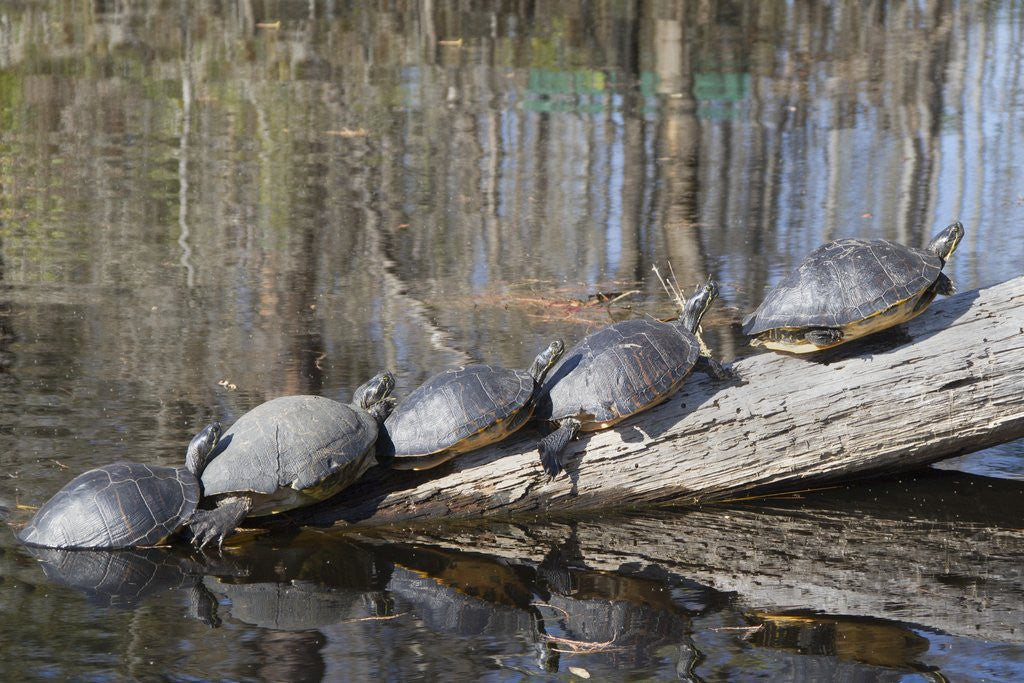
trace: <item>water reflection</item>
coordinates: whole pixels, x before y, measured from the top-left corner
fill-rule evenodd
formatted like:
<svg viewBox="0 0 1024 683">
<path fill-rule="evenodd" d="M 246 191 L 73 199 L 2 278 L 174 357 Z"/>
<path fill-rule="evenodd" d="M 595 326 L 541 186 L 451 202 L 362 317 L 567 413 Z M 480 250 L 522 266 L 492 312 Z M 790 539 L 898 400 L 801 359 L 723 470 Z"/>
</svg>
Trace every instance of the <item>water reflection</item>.
<svg viewBox="0 0 1024 683">
<path fill-rule="evenodd" d="M 758 626 L 749 637 L 750 642 L 763 647 L 772 647 L 808 655 L 825 655 L 844 660 L 860 662 L 875 667 L 915 670 L 922 668 L 914 662 L 928 651 L 929 644 L 927 639 L 898 624 L 868 620 L 830 618 L 822 615 L 776 614 L 754 612 L 749 615 L 750 622 Z"/>
<path fill-rule="evenodd" d="M 970 227 L 949 274 L 964 290 L 1020 274 L 1023 170 L 1015 157 L 1024 129 L 1023 9 L 1016 3 L 607 2 L 470 5 L 446 3 L 100 2 L 48 0 L 0 5 L 0 458 L 10 481 L 0 503 L 17 524 L 20 504 L 39 504 L 74 472 L 122 459 L 176 465 L 191 433 L 214 418 L 228 423 L 262 401 L 292 392 L 343 399 L 381 366 L 397 370 L 400 396 L 440 369 L 472 359 L 523 368 L 550 337 L 572 342 L 612 318 L 672 312 L 649 270 L 670 260 L 687 290 L 710 275 L 723 284 L 723 303 L 705 324 L 709 345 L 725 359 L 751 352 L 735 324 L 797 260 L 827 238 L 878 236 L 920 246 L 933 226 L 959 219 Z M 740 641 L 730 629 L 748 624 L 718 589 L 773 614 L 790 605 L 930 626 L 928 660 L 958 672 L 988 660 L 994 677 L 1019 678 L 1019 525 L 998 511 L 1018 511 L 1019 490 L 970 478 L 831 501 L 787 503 L 577 526 L 581 553 L 550 573 L 544 556 L 572 535 L 565 527 L 537 525 L 513 557 L 476 535 L 417 541 L 505 579 L 518 589 L 509 597 L 462 577 L 450 585 L 413 561 L 364 548 L 381 574 L 355 584 L 286 562 L 280 575 L 264 570 L 289 543 L 239 553 L 284 615 L 278 623 L 246 605 L 246 581 L 210 572 L 203 584 L 221 590 L 224 640 L 210 641 L 208 626 L 184 618 L 187 588 L 157 591 L 126 611 L 96 612 L 41 575 L 35 561 L 3 540 L 2 597 L 4 658 L 10 677 L 264 677 L 420 674 L 537 674 L 555 660 L 655 676 L 811 671 L 810 656 Z M 599 654 L 557 653 L 546 635 L 597 643 L 609 633 L 561 614 L 593 614 L 606 600 L 611 620 L 664 645 Z M 430 583 L 441 606 L 471 597 L 480 611 L 510 609 L 477 639 L 440 626 L 457 619 L 400 594 L 423 596 Z M 980 473 L 1015 478 L 1021 470 L 1020 447 L 963 465 Z M 627 599 L 616 598 L 626 564 L 674 594 L 672 607 L 643 594 L 631 573 Z M 817 655 L 830 675 L 877 675 L 867 664 Z M 707 609 L 665 573 L 696 583 L 715 597 Z M 586 305 L 592 295 L 635 291 L 612 307 Z M 309 630 L 282 618 L 297 612 L 318 615 Z M 284 605 L 313 603 L 321 590 L 331 614 Z M 949 486 L 975 491 L 953 506 Z M 910 598 L 886 602 L 895 585 Z M 1010 642 L 1006 655 L 986 642 Z M 180 642 L 196 655 L 182 663 Z"/>
<path fill-rule="evenodd" d="M 597 522 L 475 525 L 435 529 L 382 530 L 356 538 L 310 530 L 242 535 L 218 557 L 184 557 L 163 549 L 133 552 L 43 551 L 39 558 L 48 580 L 78 591 L 93 604 L 145 613 L 160 604 L 190 648 L 210 654 L 224 642 L 181 627 L 188 615 L 237 635 L 214 670 L 229 678 L 241 675 L 323 677 L 351 668 L 365 675 L 399 674 L 442 675 L 455 666 L 461 675 L 481 677 L 491 667 L 538 676 L 582 668 L 596 676 L 635 675 L 703 680 L 750 675 L 893 678 L 916 672 L 932 677 L 945 664 L 947 643 L 977 643 L 975 633 L 995 642 L 977 654 L 1006 669 L 1020 649 L 1020 547 L 1009 530 L 1021 511 L 974 504 L 976 495 L 950 495 L 992 480 L 937 473 L 921 481 L 870 485 L 762 506 L 608 518 Z M 21 571 L 22 581 L 35 586 L 43 579 Z M 893 501 L 914 518 L 891 514 Z M 101 622 L 102 611 L 76 617 Z"/>
<path fill-rule="evenodd" d="M 387 601 L 383 593 L 391 567 L 366 549 L 340 539 L 326 539 L 305 534 L 282 545 L 257 541 L 234 548 L 227 556 L 237 571 L 231 576 L 207 576 L 204 582 L 208 589 L 229 601 L 228 612 L 233 619 L 267 629 L 291 631 L 310 630 L 342 621 L 382 615 L 388 612 Z"/>
<path fill-rule="evenodd" d="M 124 609 L 134 609 L 148 597 L 165 591 L 184 589 L 192 593 L 196 601 L 193 605 L 193 615 L 209 625 L 217 624 L 216 607 L 200 589 L 204 568 L 203 564 L 167 550 L 156 548 L 108 551 L 54 549 L 23 546 L 38 561 L 43 572 L 50 580 L 81 592 L 89 601 L 100 606 Z"/>
</svg>

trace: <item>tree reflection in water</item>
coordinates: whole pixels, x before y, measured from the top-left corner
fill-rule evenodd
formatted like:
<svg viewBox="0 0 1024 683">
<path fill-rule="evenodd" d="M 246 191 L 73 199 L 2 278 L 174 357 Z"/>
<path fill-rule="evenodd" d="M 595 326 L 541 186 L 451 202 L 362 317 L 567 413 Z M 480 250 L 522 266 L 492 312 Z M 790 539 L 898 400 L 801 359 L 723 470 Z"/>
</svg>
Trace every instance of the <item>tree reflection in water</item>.
<svg viewBox="0 0 1024 683">
<path fill-rule="evenodd" d="M 438 370 L 472 360 L 524 368 L 550 337 L 572 342 L 613 317 L 671 314 L 650 267 L 670 260 L 687 290 L 710 275 L 723 285 L 723 305 L 704 324 L 708 344 L 726 359 L 751 352 L 735 325 L 767 288 L 821 241 L 843 237 L 883 237 L 921 246 L 934 226 L 958 219 L 973 227 L 949 274 L 964 290 L 1018 276 L 1023 258 L 1021 8 L 1016 3 L 589 3 L 6 2 L 0 7 L 0 452 L 11 484 L 0 499 L 12 525 L 67 480 L 67 474 L 118 460 L 176 464 L 189 435 L 213 418 L 226 424 L 260 402 L 286 393 L 316 393 L 340 400 L 380 367 L 394 368 L 400 397 Z M 580 554 L 544 559 L 571 538 L 567 525 L 529 523 L 496 531 L 410 531 L 389 551 L 328 536 L 323 545 L 278 533 L 240 542 L 224 558 L 250 573 L 212 568 L 201 559 L 147 561 L 163 578 L 146 584 L 162 587 L 119 610 L 94 606 L 75 591 L 106 585 L 96 579 L 51 582 L 9 536 L 0 546 L 5 674 L 11 678 L 383 678 L 563 674 L 571 664 L 607 677 L 895 677 L 940 665 L 958 674 L 976 669 L 991 678 L 1022 679 L 1018 490 L 984 478 L 943 480 L 935 490 L 717 509 L 612 521 L 582 519 L 575 528 Z M 881 619 L 928 641 L 928 651 L 891 653 L 892 659 L 806 653 L 743 637 L 753 615 L 824 615 L 807 633 L 851 633 L 846 617 Z M 218 630 L 185 618 L 197 583 L 188 564 L 199 561 L 204 587 L 220 599 Z M 970 469 L 981 474 L 1019 474 L 1019 445 L 986 468 L 983 454 Z M 604 652 L 556 652 L 571 641 L 616 646 Z M 637 291 L 613 305 L 588 305 L 603 294 Z M 968 509 L 990 505 L 1006 514 L 980 518 Z M 955 506 L 959 519 L 942 516 L 951 497 L 972 501 Z"/>
</svg>

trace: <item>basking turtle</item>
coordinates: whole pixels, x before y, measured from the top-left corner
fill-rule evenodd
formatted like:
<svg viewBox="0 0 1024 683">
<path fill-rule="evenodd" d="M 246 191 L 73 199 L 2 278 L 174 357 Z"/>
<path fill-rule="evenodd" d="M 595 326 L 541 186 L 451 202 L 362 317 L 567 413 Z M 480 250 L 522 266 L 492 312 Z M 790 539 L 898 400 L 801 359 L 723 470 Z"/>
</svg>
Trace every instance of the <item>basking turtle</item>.
<svg viewBox="0 0 1024 683">
<path fill-rule="evenodd" d="M 650 319 L 636 319 L 619 322 L 591 333 L 570 350 L 552 370 L 544 386 L 534 417 L 554 423 L 559 427 L 541 440 L 539 447 L 542 464 L 546 472 L 554 478 L 563 468 L 561 454 L 567 444 L 580 431 L 594 431 L 608 428 L 628 417 L 661 403 L 677 392 L 699 359 L 716 377 L 725 378 L 729 374 L 713 359 L 701 355 L 701 344 L 696 335 L 702 317 L 718 294 L 717 284 L 709 280 L 686 303 L 678 321 L 666 322 Z"/>
<path fill-rule="evenodd" d="M 753 337 L 750 345 L 794 353 L 807 353 L 831 347 L 910 320 L 924 311 L 937 294 L 949 295 L 955 292 L 954 284 L 941 270 L 965 234 L 962 224 L 957 221 L 937 234 L 925 250 L 905 246 L 888 240 L 843 239 L 827 243 L 809 254 L 796 269 L 771 290 L 757 309 L 743 320 L 743 333 Z"/>
<path fill-rule="evenodd" d="M 334 495 L 357 480 L 374 463 L 374 448 L 379 425 L 392 409 L 394 403 L 387 397 L 394 385 L 394 375 L 384 371 L 357 389 L 349 405 L 318 396 L 303 395 L 282 397 L 263 403 L 240 417 L 224 434 L 213 458 L 203 473 L 204 506 L 214 508 L 197 511 L 191 526 L 194 543 L 201 547 L 214 540 L 219 544 L 247 516 L 265 516 L 322 501 Z"/>
<path fill-rule="evenodd" d="M 385 429 L 388 439 L 382 438 L 381 455 L 393 458 L 388 462 L 392 468 L 421 470 L 438 466 L 459 454 L 499 441 L 517 430 L 528 421 L 534 410 L 536 397 L 547 372 L 562 355 L 564 346 L 561 340 L 556 340 L 537 356 L 529 370 L 513 370 L 496 366 L 477 364 L 444 371 L 433 376 L 408 396 L 386 420 Z"/>
<path fill-rule="evenodd" d="M 197 434 L 189 444 L 184 468 L 121 462 L 90 470 L 74 478 L 38 510 L 30 522 L 17 536 L 21 541 L 30 545 L 53 548 L 119 548 L 153 546 L 161 543 L 191 521 L 202 494 L 199 478 L 218 441 L 221 429 L 220 424 L 212 423 Z"/>
</svg>

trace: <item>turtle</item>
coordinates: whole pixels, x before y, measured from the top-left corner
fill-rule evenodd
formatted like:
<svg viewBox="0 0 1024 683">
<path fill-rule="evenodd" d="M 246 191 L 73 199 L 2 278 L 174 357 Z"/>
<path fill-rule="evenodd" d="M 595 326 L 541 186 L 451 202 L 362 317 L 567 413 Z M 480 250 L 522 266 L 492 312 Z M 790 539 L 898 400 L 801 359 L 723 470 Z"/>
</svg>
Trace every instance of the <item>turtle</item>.
<svg viewBox="0 0 1024 683">
<path fill-rule="evenodd" d="M 678 320 L 666 322 L 653 319 L 633 319 L 617 322 L 589 334 L 570 350 L 552 370 L 544 384 L 534 417 L 555 424 L 557 428 L 541 440 L 539 446 L 541 462 L 545 471 L 553 478 L 563 469 L 562 450 L 581 431 L 595 431 L 608 428 L 629 417 L 663 402 L 674 394 L 697 364 L 714 376 L 723 379 L 732 376 L 718 362 L 701 352 L 703 345 L 697 336 L 700 320 L 719 293 L 716 283 L 709 279 L 685 304 Z"/>
<path fill-rule="evenodd" d="M 447 370 L 433 376 L 409 395 L 387 419 L 385 425 L 386 438 L 381 439 L 381 455 L 391 468 L 421 470 L 436 467 L 458 455 L 496 442 L 515 432 L 527 422 L 534 411 L 535 401 L 546 373 L 562 355 L 565 347 L 561 340 L 555 340 L 537 356 L 529 370 L 515 370 L 493 365 L 473 364 Z"/>
<path fill-rule="evenodd" d="M 771 289 L 758 307 L 742 321 L 742 332 L 751 337 L 751 345 L 798 354 L 826 349 L 905 322 L 922 313 L 938 294 L 952 295 L 956 287 L 941 270 L 964 236 L 963 224 L 956 222 L 939 231 L 924 250 L 885 240 L 842 239 L 826 243 L 809 254 L 796 269 Z"/>
<path fill-rule="evenodd" d="M 192 520 L 202 495 L 200 477 L 214 450 L 221 432 L 220 423 L 211 423 L 192 438 L 187 450 L 185 466 L 171 467 L 128 462 L 118 462 L 84 472 L 70 481 L 37 511 L 29 523 L 18 534 L 18 539 L 29 545 L 50 548 L 111 549 L 160 545 Z"/>
<path fill-rule="evenodd" d="M 190 527 L 193 543 L 201 548 L 215 540 L 219 546 L 244 518 L 270 515 L 315 503 L 331 497 L 358 479 L 374 462 L 374 448 L 380 424 L 391 411 L 394 403 L 388 396 L 396 383 L 393 374 L 386 371 L 380 373 L 356 390 L 350 405 L 319 396 L 307 395 L 284 396 L 263 403 L 241 416 L 223 435 L 211 461 L 202 474 L 203 508 L 197 511 Z"/>
</svg>

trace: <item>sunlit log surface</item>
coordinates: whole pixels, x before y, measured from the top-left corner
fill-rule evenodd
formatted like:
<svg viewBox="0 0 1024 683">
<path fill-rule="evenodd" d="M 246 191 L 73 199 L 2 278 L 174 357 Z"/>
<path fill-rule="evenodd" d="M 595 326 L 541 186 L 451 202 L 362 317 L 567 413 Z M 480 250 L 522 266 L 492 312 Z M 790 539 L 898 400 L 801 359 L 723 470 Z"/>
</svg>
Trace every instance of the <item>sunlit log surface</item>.
<svg viewBox="0 0 1024 683">
<path fill-rule="evenodd" d="M 575 566 L 602 571 L 678 576 L 721 590 L 737 592 L 736 606 L 744 611 L 776 614 L 792 610 L 811 610 L 826 614 L 892 619 L 975 638 L 1006 642 L 1024 642 L 1024 540 L 1020 520 L 1024 518 L 1024 483 L 948 472 L 928 471 L 901 481 L 888 480 L 818 492 L 792 500 L 765 500 L 756 505 L 720 507 L 564 523 L 444 525 L 397 530 L 403 542 L 455 550 L 468 549 L 516 563 L 539 563 L 554 549 Z"/>
<path fill-rule="evenodd" d="M 584 437 L 570 445 L 568 472 L 550 482 L 542 470 L 534 447 L 539 434 L 529 428 L 517 439 L 457 458 L 442 468 L 419 473 L 372 470 L 364 480 L 324 506 L 301 513 L 297 521 L 321 524 L 338 522 L 372 524 L 492 515 L 531 515 L 668 504 L 690 505 L 885 473 L 899 472 L 1024 436 L 1024 276 L 989 288 L 962 293 L 937 302 L 914 321 L 869 339 L 836 348 L 810 359 L 766 352 L 736 362 L 733 367 L 743 383 L 723 384 L 696 374 L 673 399 L 612 429 Z"/>
</svg>

